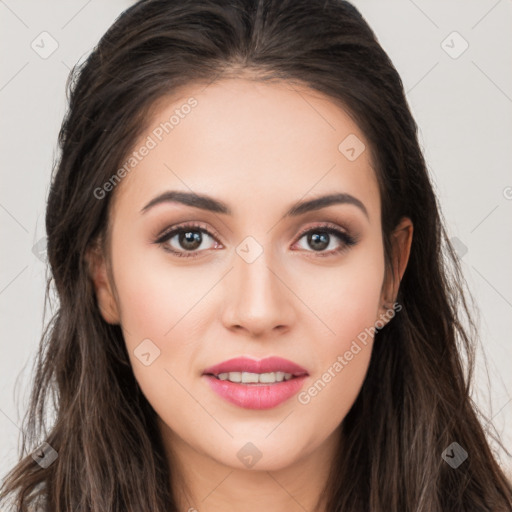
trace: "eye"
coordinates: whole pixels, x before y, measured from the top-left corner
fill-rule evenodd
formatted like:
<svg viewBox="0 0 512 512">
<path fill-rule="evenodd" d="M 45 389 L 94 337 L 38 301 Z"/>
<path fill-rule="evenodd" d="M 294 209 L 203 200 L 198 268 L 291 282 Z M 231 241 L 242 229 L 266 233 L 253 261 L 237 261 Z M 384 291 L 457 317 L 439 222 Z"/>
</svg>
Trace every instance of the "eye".
<svg viewBox="0 0 512 512">
<path fill-rule="evenodd" d="M 197 257 L 199 250 L 206 250 L 214 247 L 205 247 L 205 243 L 209 237 L 217 243 L 215 237 L 206 229 L 198 224 L 192 223 L 176 227 L 169 230 L 158 236 L 154 243 L 162 245 L 165 250 L 179 257 Z"/>
<path fill-rule="evenodd" d="M 189 258 L 198 256 L 201 250 L 223 247 L 218 241 L 216 235 L 212 235 L 206 228 L 199 224 L 194 223 L 190 223 L 169 229 L 158 236 L 154 243 L 162 245 L 165 250 L 179 257 Z M 306 252 L 313 252 L 320 257 L 332 256 L 347 250 L 352 246 L 357 245 L 357 238 L 349 234 L 330 224 L 322 224 L 306 230 L 300 234 L 296 243 L 305 238 L 307 244 L 314 249 Z M 205 246 L 209 237 L 214 243 L 213 247 Z M 336 246 L 335 239 L 338 239 L 338 246 L 328 251 L 325 250 L 334 244 Z"/>
<path fill-rule="evenodd" d="M 317 256 L 324 257 L 335 255 L 347 250 L 357 244 L 357 238 L 349 234 L 330 224 L 324 224 L 314 227 L 302 232 L 299 236 L 299 241 L 305 238 L 308 245 L 313 248 L 313 251 L 307 251 L 318 253 Z M 338 238 L 338 247 L 332 248 L 332 245 L 336 246 L 335 240 L 332 240 Z M 331 247 L 331 250 L 327 251 L 324 250 Z"/>
</svg>

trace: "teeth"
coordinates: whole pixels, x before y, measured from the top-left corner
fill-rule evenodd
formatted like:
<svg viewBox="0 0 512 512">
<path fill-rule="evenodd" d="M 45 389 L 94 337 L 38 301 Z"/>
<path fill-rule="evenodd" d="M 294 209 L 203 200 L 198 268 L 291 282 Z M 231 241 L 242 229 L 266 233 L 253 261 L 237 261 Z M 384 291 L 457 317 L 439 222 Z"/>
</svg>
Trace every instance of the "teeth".
<svg viewBox="0 0 512 512">
<path fill-rule="evenodd" d="M 222 373 L 217 376 L 218 379 L 223 380 L 228 380 L 235 383 L 252 384 L 264 383 L 265 384 L 286 381 L 292 379 L 292 374 L 283 372 L 273 372 L 260 374 L 247 372 L 230 372 L 228 373 Z"/>
</svg>

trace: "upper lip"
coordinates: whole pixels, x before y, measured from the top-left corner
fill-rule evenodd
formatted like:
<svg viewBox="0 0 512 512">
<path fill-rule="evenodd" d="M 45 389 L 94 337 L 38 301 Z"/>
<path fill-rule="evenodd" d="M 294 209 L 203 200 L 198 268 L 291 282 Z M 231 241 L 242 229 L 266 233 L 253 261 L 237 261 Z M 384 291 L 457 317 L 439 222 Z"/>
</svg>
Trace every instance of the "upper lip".
<svg viewBox="0 0 512 512">
<path fill-rule="evenodd" d="M 217 375 L 221 373 L 239 372 L 260 373 L 280 372 L 289 373 L 296 377 L 308 374 L 307 370 L 295 363 L 286 359 L 278 357 L 270 357 L 259 360 L 252 359 L 247 357 L 239 357 L 230 359 L 215 365 L 207 368 L 203 371 L 203 375 Z"/>
</svg>

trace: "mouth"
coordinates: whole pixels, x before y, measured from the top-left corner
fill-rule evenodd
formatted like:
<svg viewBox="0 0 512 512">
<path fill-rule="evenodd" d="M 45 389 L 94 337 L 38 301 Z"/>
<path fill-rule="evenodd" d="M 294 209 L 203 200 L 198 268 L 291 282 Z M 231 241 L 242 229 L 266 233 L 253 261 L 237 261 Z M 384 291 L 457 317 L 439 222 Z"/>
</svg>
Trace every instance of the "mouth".
<svg viewBox="0 0 512 512">
<path fill-rule="evenodd" d="M 300 377 L 309 375 L 306 369 L 291 361 L 280 357 L 270 357 L 260 360 L 252 359 L 244 356 L 228 360 L 208 368 L 203 371 L 203 375 L 211 376 L 222 381 L 229 381 L 233 383 L 244 384 L 274 384 Z"/>
<path fill-rule="evenodd" d="M 217 374 L 209 373 L 203 374 L 209 376 L 210 376 L 222 381 L 228 381 L 234 383 L 252 385 L 266 385 L 278 383 L 291 380 L 307 374 L 308 373 L 293 374 L 280 371 L 275 372 L 258 373 L 246 372 L 224 372 Z"/>
<path fill-rule="evenodd" d="M 256 360 L 244 357 L 228 360 L 204 370 L 202 377 L 206 378 L 211 389 L 221 397 L 236 406 L 248 409 L 269 409 L 277 406 L 285 402 L 300 391 L 309 375 L 308 371 L 297 364 L 285 359 L 277 357 L 272 357 L 260 360 Z"/>
</svg>

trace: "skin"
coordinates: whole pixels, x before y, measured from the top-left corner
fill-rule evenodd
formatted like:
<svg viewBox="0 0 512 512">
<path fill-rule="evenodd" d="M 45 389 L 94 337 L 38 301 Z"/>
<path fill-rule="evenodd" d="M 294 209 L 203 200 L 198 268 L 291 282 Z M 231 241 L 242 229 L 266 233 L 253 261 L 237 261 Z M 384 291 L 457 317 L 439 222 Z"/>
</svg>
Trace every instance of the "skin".
<svg viewBox="0 0 512 512">
<path fill-rule="evenodd" d="M 305 405 L 295 396 L 275 408 L 257 411 L 235 407 L 213 392 L 201 374 L 206 367 L 242 354 L 257 359 L 275 355 L 294 361 L 310 372 L 302 389 L 307 391 L 344 354 L 362 331 L 374 325 L 395 300 L 400 281 L 385 273 L 378 185 L 368 149 L 352 162 L 337 147 L 351 133 L 370 147 L 364 135 L 346 112 L 320 93 L 283 82 L 265 84 L 239 78 L 220 81 L 208 86 L 190 86 L 179 95 L 159 102 L 144 134 L 133 148 L 139 148 L 151 131 L 193 96 L 198 104 L 115 188 L 110 219 L 110 252 L 106 255 L 92 251 L 88 254 L 99 307 L 106 322 L 121 325 L 137 382 L 157 413 L 170 464 L 184 480 L 171 482 L 183 511 L 292 511 L 315 510 L 340 436 L 340 425 L 358 395 L 368 367 L 372 345 L 372 339 Z M 153 241 L 163 229 L 187 221 L 198 222 L 214 236 L 204 235 L 196 258 L 175 257 Z M 141 214 L 142 207 L 167 189 L 207 194 L 228 204 L 234 215 L 214 213 L 176 203 L 159 204 Z M 353 204 L 337 204 L 293 218 L 282 217 L 294 202 L 334 192 L 350 193 L 364 203 L 369 217 Z M 327 248 L 316 251 L 300 231 L 327 222 L 358 237 L 357 243 L 338 254 L 320 256 L 345 244 L 332 234 Z M 403 219 L 393 235 L 393 265 L 401 279 L 409 256 L 413 228 L 409 219 Z M 133 353 L 143 339 L 151 339 L 161 354 L 147 367 Z M 248 235 L 254 238 L 264 252 L 250 264 L 235 251 Z M 262 455 L 250 469 L 236 455 L 250 441 Z M 176 236 L 165 243 L 180 252 L 187 252 Z"/>
</svg>

